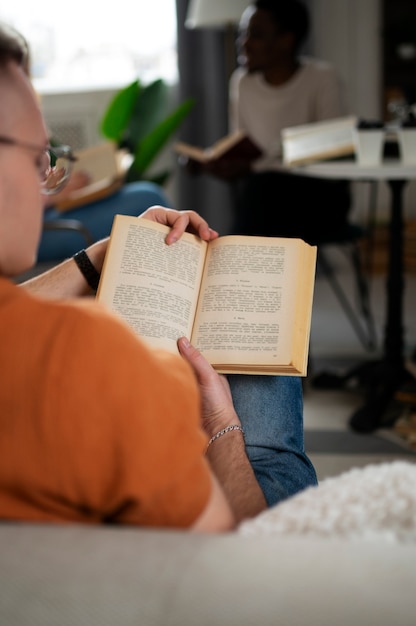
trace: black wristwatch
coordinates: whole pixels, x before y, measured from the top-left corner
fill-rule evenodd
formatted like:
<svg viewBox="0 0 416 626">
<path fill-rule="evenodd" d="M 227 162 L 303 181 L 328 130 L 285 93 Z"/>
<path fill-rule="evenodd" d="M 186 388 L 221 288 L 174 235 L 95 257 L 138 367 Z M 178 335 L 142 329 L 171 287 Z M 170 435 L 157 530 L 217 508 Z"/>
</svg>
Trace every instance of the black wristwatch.
<svg viewBox="0 0 416 626">
<path fill-rule="evenodd" d="M 100 274 L 97 270 L 92 263 L 85 250 L 85 248 L 75 254 L 73 258 L 83 276 L 88 284 L 95 293 L 97 291 L 100 279 Z"/>
</svg>

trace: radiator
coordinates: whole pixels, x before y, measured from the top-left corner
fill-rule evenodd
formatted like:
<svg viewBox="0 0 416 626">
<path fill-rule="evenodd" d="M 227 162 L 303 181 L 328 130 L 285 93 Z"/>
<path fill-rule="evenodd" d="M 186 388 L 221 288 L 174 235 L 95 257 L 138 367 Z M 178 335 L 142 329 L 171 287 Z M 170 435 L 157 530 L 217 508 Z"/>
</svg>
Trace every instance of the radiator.
<svg viewBox="0 0 416 626">
<path fill-rule="evenodd" d="M 104 141 L 99 129 L 100 121 L 104 112 L 113 93 L 108 91 L 91 92 L 48 94 L 41 95 L 42 110 L 52 139 L 62 144 L 70 145 L 75 150 L 82 149 Z"/>
<path fill-rule="evenodd" d="M 86 147 L 90 145 L 88 127 L 84 120 L 80 119 L 76 120 L 64 119 L 62 120 L 53 120 L 48 122 L 48 126 L 51 139 L 59 143 L 71 146 L 75 151 Z"/>
</svg>

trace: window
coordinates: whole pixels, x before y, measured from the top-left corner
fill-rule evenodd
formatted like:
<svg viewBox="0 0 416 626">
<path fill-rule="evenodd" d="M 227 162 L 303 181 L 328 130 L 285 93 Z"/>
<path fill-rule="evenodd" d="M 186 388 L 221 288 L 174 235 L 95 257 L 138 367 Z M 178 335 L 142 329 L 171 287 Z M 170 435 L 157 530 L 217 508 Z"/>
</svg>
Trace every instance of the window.
<svg viewBox="0 0 416 626">
<path fill-rule="evenodd" d="M 97 3 L 86 0 L 72 0 L 63 7 L 54 0 L 16 0 L 9 3 L 9 7 L 0 9 L 1 19 L 15 26 L 28 40 L 32 54 L 31 66 L 34 85 L 39 93 L 114 88 L 125 85 L 137 78 L 146 83 L 157 78 L 162 78 L 172 83 L 177 81 L 176 29 L 176 9 L 175 0 L 152 0 L 148 3 L 141 0 L 116 0 L 112 3 L 101 2 Z"/>
</svg>

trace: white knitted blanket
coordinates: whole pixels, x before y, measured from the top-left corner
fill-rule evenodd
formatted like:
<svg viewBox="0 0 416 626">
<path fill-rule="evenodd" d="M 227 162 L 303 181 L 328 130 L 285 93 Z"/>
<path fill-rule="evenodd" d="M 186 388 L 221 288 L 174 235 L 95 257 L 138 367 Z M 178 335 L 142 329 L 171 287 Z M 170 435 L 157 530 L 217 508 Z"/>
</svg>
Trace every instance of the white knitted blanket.
<svg viewBox="0 0 416 626">
<path fill-rule="evenodd" d="M 309 488 L 265 511 L 253 519 L 244 521 L 239 527 L 237 532 L 242 535 L 292 535 L 327 536 L 374 541 L 405 542 L 416 542 L 416 462 L 394 461 L 396 462 L 367 465 L 363 468 L 355 468 L 338 476 L 323 480 L 319 486 Z"/>
</svg>

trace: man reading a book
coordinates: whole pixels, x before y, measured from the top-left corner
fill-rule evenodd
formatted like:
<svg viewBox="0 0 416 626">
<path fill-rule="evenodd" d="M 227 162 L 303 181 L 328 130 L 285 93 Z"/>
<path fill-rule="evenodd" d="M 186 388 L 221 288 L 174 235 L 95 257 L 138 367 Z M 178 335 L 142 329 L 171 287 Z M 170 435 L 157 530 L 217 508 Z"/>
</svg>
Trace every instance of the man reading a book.
<svg viewBox="0 0 416 626">
<path fill-rule="evenodd" d="M 2 382 L 0 386 L 0 518 L 46 522 L 110 523 L 185 528 L 201 531 L 231 530 L 238 521 L 256 514 L 266 506 L 316 482 L 315 473 L 303 450 L 300 396 L 293 385 L 282 384 L 277 402 L 282 402 L 282 423 L 264 428 L 265 401 L 257 403 L 258 423 L 252 418 L 252 433 L 245 434 L 259 458 L 249 461 L 244 439 L 243 427 L 227 383 L 183 337 L 178 343 L 181 356 L 148 349 L 125 324 L 92 299 L 74 297 L 91 294 L 96 273 L 102 266 L 107 241 L 96 243 L 76 261 L 71 259 L 20 287 L 10 279 L 26 270 L 34 263 L 42 225 L 43 203 L 41 190 L 57 185 L 56 172 L 51 166 L 47 134 L 36 96 L 24 70 L 25 47 L 17 33 L 0 24 L 0 224 L 0 313 L 2 317 Z M 208 240 L 217 236 L 196 213 L 170 211 L 156 206 L 145 217 L 173 226 L 166 241 L 171 245 L 187 228 Z M 259 454 L 267 439 L 275 444 L 274 463 Z M 251 411 L 250 400 L 256 402 L 254 393 L 248 400 L 240 393 L 240 404 Z M 257 386 L 259 399 L 269 386 Z M 236 394 L 242 381 L 235 378 Z M 62 182 L 68 172 L 62 167 Z"/>
</svg>

